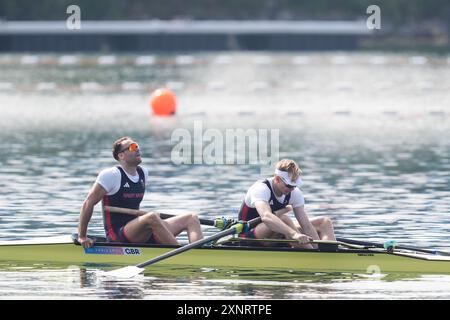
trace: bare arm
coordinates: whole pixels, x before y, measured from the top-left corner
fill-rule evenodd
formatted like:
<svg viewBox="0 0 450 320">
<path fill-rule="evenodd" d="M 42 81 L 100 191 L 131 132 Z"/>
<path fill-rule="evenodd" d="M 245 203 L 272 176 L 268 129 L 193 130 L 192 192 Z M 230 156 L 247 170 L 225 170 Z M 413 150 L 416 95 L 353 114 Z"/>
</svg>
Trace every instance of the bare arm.
<svg viewBox="0 0 450 320">
<path fill-rule="evenodd" d="M 281 209 L 273 213 L 270 206 L 267 202 L 263 201 L 255 201 L 255 207 L 261 217 L 263 223 L 270 229 L 274 232 L 280 233 L 284 235 L 289 239 L 293 239 L 298 232 L 298 231 L 291 228 L 282 221 L 278 216 L 285 213 L 289 211 L 289 209 Z"/>
<path fill-rule="evenodd" d="M 293 209 L 291 205 L 287 205 L 286 207 L 278 210 L 273 213 L 278 217 L 291 211 L 293 211 Z"/>
<path fill-rule="evenodd" d="M 310 237 L 315 240 L 320 240 L 319 236 L 316 230 L 312 224 L 311 223 L 304 209 L 304 205 L 300 207 L 294 208 L 294 214 L 296 218 L 302 229 L 302 232 Z"/>
<path fill-rule="evenodd" d="M 84 201 L 81 208 L 78 229 L 78 240 L 83 247 L 89 247 L 92 245 L 92 241 L 87 238 L 87 231 L 89 222 L 92 216 L 94 207 L 97 203 L 101 201 L 103 197 L 106 193 L 106 191 L 99 183 L 94 183 L 94 184 L 85 200 Z"/>
</svg>

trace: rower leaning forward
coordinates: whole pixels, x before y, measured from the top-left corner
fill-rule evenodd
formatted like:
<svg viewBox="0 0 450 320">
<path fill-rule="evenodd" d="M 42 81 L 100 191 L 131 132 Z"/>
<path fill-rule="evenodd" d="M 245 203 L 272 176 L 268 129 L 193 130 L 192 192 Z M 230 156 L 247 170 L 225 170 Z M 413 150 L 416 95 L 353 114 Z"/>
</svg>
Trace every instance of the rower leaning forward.
<svg viewBox="0 0 450 320">
<path fill-rule="evenodd" d="M 253 239 L 278 238 L 282 237 L 298 241 L 292 246 L 306 248 L 314 248 L 317 246 L 309 243 L 312 240 L 336 240 L 333 225 L 331 221 L 328 217 L 316 217 L 310 219 L 305 211 L 305 201 L 302 192 L 299 188 L 302 184 L 300 176 L 303 172 L 295 161 L 288 159 L 283 159 L 277 163 L 274 176 L 255 183 L 249 188 L 247 192 L 239 213 L 239 220 L 248 221 L 259 216 L 262 218 L 262 222 L 254 228 L 241 234 L 240 237 Z M 287 215 L 289 206 L 292 206 L 296 221 L 293 220 Z"/>
</svg>

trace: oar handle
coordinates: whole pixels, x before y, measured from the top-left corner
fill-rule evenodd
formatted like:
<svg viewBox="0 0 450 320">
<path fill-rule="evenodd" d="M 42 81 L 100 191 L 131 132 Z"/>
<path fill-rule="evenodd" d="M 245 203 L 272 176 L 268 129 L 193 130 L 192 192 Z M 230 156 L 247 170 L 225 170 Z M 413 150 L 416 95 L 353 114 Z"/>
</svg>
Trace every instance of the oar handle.
<svg viewBox="0 0 450 320">
<path fill-rule="evenodd" d="M 109 211 L 112 212 L 126 214 L 136 216 L 141 216 L 149 212 L 150 211 L 139 210 L 127 208 L 118 207 L 110 206 L 104 206 L 104 209 Z M 203 225 L 216 226 L 216 222 L 215 220 L 203 219 L 199 219 L 200 223 Z M 176 215 L 167 214 L 163 213 L 159 213 L 161 218 L 164 219 L 170 218 L 176 216 Z"/>
</svg>

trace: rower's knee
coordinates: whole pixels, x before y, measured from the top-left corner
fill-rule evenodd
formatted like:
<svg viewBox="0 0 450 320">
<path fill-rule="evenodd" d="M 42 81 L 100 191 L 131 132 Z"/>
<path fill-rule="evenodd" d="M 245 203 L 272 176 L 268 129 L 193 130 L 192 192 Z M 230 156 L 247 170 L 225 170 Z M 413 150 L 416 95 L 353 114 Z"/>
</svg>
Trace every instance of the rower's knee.
<svg viewBox="0 0 450 320">
<path fill-rule="evenodd" d="M 285 223 L 289 223 L 291 220 L 289 216 L 285 215 L 281 215 L 279 216 L 280 220 L 281 220 Z"/>
<path fill-rule="evenodd" d="M 159 213 L 151 211 L 142 216 L 142 218 L 145 222 L 147 224 L 150 226 L 153 226 L 161 224 L 162 221 L 160 217 Z"/>
<path fill-rule="evenodd" d="M 188 224 L 191 225 L 200 225 L 200 222 L 197 214 L 193 213 L 189 213 L 187 214 L 188 218 Z"/>
<path fill-rule="evenodd" d="M 332 220 L 328 217 L 322 217 L 320 223 L 320 228 L 322 229 L 329 228 L 333 226 Z"/>
</svg>

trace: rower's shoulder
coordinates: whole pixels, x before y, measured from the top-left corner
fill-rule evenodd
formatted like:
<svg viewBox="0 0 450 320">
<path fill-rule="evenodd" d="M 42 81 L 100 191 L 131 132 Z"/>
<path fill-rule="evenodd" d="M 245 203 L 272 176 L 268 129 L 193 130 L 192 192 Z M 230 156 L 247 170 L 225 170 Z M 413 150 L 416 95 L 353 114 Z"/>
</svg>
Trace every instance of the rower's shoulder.
<svg viewBox="0 0 450 320">
<path fill-rule="evenodd" d="M 109 184 L 113 181 L 120 181 L 121 177 L 121 173 L 119 169 L 116 167 L 109 167 L 111 168 L 106 168 L 101 170 L 98 175 L 96 181 L 99 183 L 105 188 L 105 184 Z"/>
<path fill-rule="evenodd" d="M 111 175 L 115 175 L 119 174 L 120 176 L 120 171 L 118 167 L 114 166 L 113 167 L 105 168 L 100 171 L 98 175 L 100 176 Z"/>
<path fill-rule="evenodd" d="M 305 204 L 305 201 L 303 193 L 299 188 L 296 188 L 291 191 L 291 194 L 289 202 L 290 204 L 294 204 L 296 206 L 300 206 Z"/>
<path fill-rule="evenodd" d="M 140 165 L 137 167 L 140 168 L 142 171 L 144 175 L 145 181 L 147 181 L 150 174 L 150 170 L 147 167 Z"/>
<path fill-rule="evenodd" d="M 149 173 L 149 169 L 145 166 L 141 165 L 138 165 L 137 168 L 140 168 L 143 172 L 147 174 Z"/>
<path fill-rule="evenodd" d="M 266 180 L 259 180 L 252 184 L 248 190 L 248 192 L 253 193 L 258 192 L 268 192 L 270 195 L 270 190 L 266 183 L 263 182 Z"/>
</svg>

